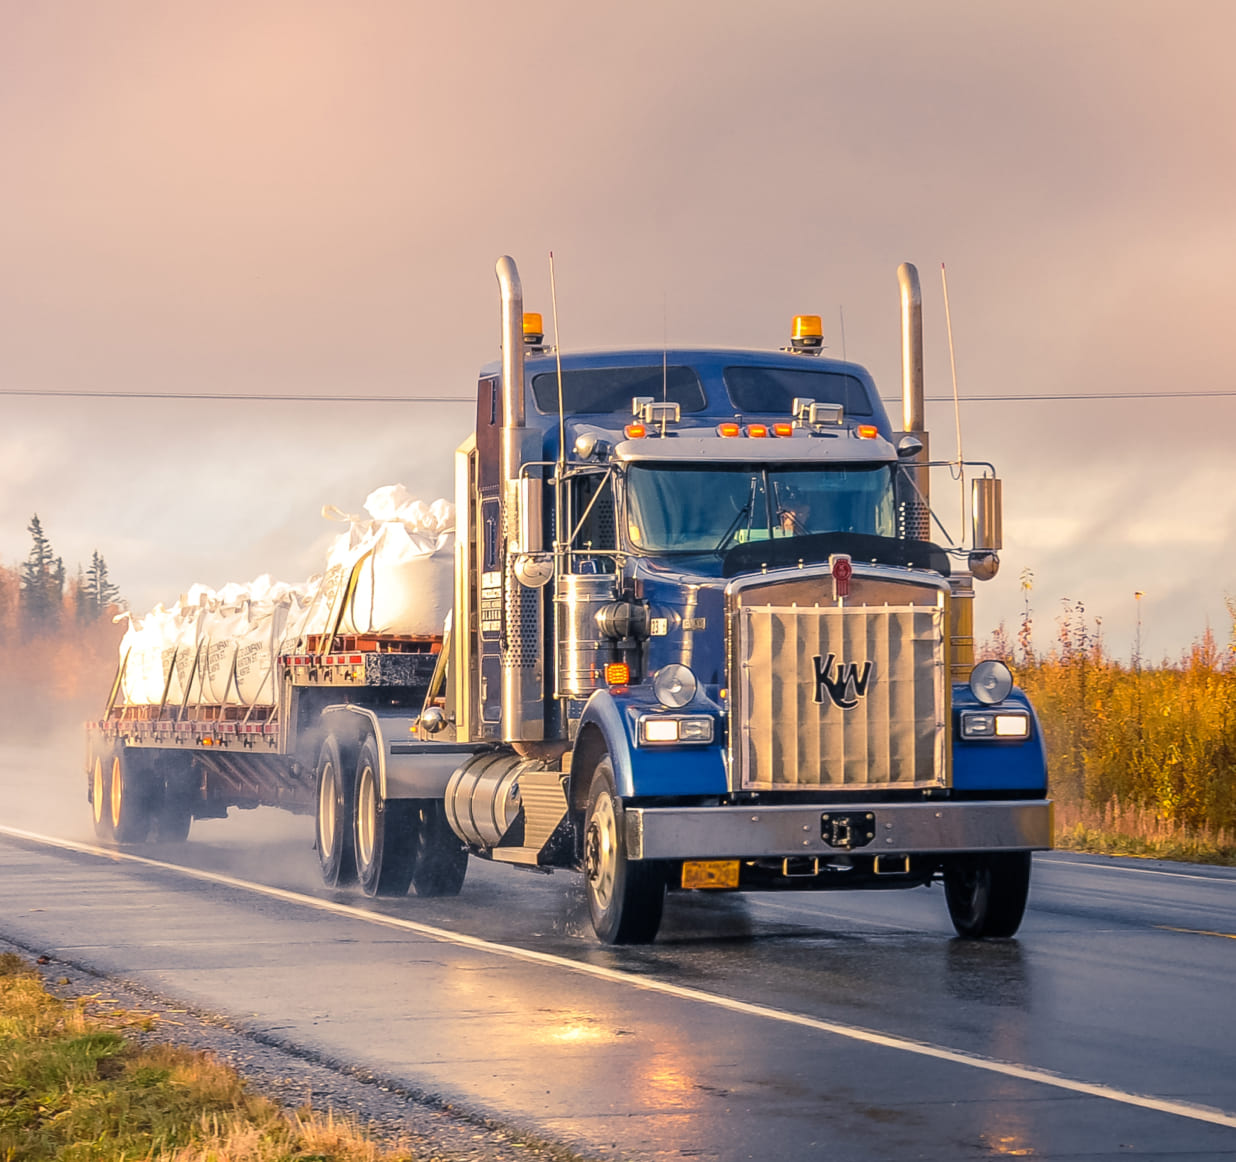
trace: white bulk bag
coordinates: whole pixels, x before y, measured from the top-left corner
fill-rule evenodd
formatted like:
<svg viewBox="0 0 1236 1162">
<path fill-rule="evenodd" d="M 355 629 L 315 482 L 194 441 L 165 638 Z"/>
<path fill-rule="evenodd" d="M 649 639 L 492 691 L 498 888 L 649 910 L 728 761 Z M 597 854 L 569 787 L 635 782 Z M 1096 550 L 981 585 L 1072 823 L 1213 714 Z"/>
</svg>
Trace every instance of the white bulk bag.
<svg viewBox="0 0 1236 1162">
<path fill-rule="evenodd" d="M 166 675 L 163 659 L 166 640 L 174 633 L 175 614 L 159 605 L 143 618 L 135 620 L 129 616 L 129 627 L 121 642 L 120 653 L 124 665 L 120 701 L 127 705 L 157 705 L 162 699 Z"/>
<path fill-rule="evenodd" d="M 199 688 L 199 702 L 212 706 L 239 705 L 239 696 L 236 690 L 234 669 L 239 637 L 248 623 L 244 606 L 225 606 L 219 605 L 208 610 L 204 617 L 201 632 L 202 643 L 198 663 L 201 680 Z"/>
<path fill-rule="evenodd" d="M 352 565 L 344 593 L 340 632 L 424 636 L 441 633 L 445 615 L 452 603 L 454 534 L 446 531 L 435 536 L 412 532 L 401 521 L 379 522 L 367 545 Z"/>
<path fill-rule="evenodd" d="M 251 601 L 247 603 L 245 623 L 237 640 L 235 659 L 235 691 L 241 704 L 247 706 L 261 705 L 267 706 L 276 704 L 278 692 L 275 676 L 276 661 L 291 598 L 285 597 L 279 601 Z"/>
<path fill-rule="evenodd" d="M 348 517 L 335 508 L 324 508 L 324 516 L 350 520 L 348 532 L 339 535 L 331 549 L 311 632 L 337 631 L 341 633 L 429 636 L 441 633 L 445 612 L 451 608 L 453 591 L 454 506 L 442 498 L 430 504 L 413 498 L 401 484 L 376 489 L 367 498 L 364 506 L 372 519 Z M 321 607 L 329 602 L 329 614 L 321 618 Z"/>
</svg>

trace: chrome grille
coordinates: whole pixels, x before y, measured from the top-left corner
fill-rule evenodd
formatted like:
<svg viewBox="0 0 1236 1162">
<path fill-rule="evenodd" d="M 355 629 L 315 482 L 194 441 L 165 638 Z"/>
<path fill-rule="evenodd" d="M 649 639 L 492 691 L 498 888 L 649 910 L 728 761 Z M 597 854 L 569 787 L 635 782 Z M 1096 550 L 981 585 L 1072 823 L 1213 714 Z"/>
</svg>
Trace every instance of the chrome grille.
<svg viewBox="0 0 1236 1162">
<path fill-rule="evenodd" d="M 752 604 L 737 606 L 734 644 L 739 671 L 734 733 L 730 735 L 737 778 L 742 789 L 761 790 L 821 787 L 865 789 L 931 787 L 946 783 L 947 695 L 944 642 L 945 598 L 931 588 L 917 591 L 924 603 L 865 606 Z"/>
</svg>

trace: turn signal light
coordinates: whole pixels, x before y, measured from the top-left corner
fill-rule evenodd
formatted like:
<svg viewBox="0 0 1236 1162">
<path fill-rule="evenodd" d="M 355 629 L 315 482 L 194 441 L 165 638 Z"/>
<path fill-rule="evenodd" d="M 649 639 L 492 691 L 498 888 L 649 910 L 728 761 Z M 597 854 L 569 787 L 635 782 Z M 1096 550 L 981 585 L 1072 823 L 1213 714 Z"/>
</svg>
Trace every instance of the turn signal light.
<svg viewBox="0 0 1236 1162">
<path fill-rule="evenodd" d="M 629 665 L 623 662 L 605 664 L 604 673 L 605 680 L 608 686 L 624 686 L 628 684 L 630 679 L 630 672 Z"/>
<path fill-rule="evenodd" d="M 873 425 L 858 425 L 857 430 L 857 436 L 862 439 L 874 439 L 878 437 L 878 428 Z"/>
<path fill-rule="evenodd" d="M 723 422 L 717 426 L 717 432 L 720 437 L 736 437 L 740 435 L 741 428 L 739 424 L 735 422 Z"/>
<path fill-rule="evenodd" d="M 629 439 L 644 438 L 647 434 L 647 429 L 645 425 L 641 423 L 632 423 L 625 426 L 624 431 L 625 436 Z"/>
</svg>

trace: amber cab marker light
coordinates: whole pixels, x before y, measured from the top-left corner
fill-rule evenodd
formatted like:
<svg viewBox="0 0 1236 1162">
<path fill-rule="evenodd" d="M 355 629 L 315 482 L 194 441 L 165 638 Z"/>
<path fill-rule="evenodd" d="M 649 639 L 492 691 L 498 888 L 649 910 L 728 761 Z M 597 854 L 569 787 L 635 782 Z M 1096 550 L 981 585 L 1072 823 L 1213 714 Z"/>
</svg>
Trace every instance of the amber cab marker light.
<svg viewBox="0 0 1236 1162">
<path fill-rule="evenodd" d="M 641 423 L 632 423 L 625 426 L 624 431 L 625 436 L 630 439 L 644 438 L 647 434 L 647 429 L 645 425 Z"/>
<path fill-rule="evenodd" d="M 718 425 L 717 430 L 718 435 L 722 437 L 735 437 L 739 436 L 741 429 L 739 424 L 735 422 L 724 422 Z"/>
<path fill-rule="evenodd" d="M 604 670 L 605 682 L 610 686 L 624 686 L 629 683 L 630 671 L 627 663 L 607 663 Z"/>
<path fill-rule="evenodd" d="M 819 315 L 801 315 L 794 317 L 791 338 L 791 346 L 797 350 L 815 350 L 821 348 L 823 344 L 822 323 Z"/>
<path fill-rule="evenodd" d="M 878 428 L 873 425 L 859 425 L 857 428 L 857 436 L 862 439 L 875 439 L 878 435 Z"/>
<path fill-rule="evenodd" d="M 746 433 L 748 437 L 755 438 L 766 438 L 769 433 L 767 426 L 762 424 L 749 424 Z"/>
<path fill-rule="evenodd" d="M 794 427 L 792 423 L 785 423 L 783 422 L 774 424 L 772 431 L 774 436 L 784 438 L 793 436 Z"/>
</svg>

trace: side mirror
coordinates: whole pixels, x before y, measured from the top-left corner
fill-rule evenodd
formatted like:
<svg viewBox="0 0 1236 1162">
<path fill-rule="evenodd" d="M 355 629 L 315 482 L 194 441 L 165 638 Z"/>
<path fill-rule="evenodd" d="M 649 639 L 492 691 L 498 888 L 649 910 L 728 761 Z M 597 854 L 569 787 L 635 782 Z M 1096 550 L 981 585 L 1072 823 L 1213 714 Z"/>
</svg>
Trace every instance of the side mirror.
<svg viewBox="0 0 1236 1162">
<path fill-rule="evenodd" d="M 910 433 L 902 436 L 897 445 L 897 456 L 902 459 L 912 458 L 922 452 L 924 446 L 921 440 Z"/>
</svg>

